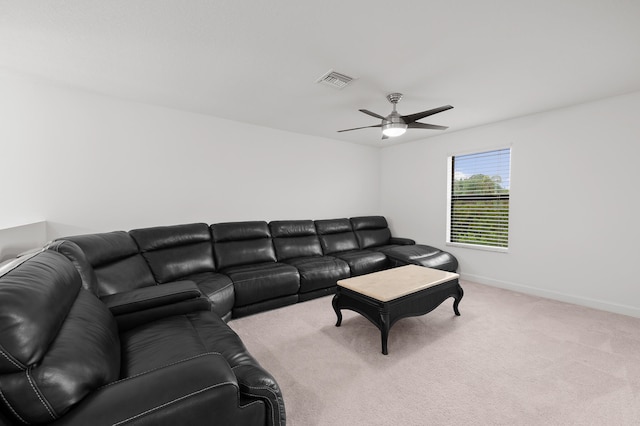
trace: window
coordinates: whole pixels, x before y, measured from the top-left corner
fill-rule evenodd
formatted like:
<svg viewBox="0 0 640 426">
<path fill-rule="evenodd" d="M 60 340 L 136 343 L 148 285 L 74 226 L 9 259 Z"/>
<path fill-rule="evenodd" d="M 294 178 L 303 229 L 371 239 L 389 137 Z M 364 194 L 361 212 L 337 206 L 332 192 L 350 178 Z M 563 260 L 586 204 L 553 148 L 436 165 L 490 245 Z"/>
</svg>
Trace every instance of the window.
<svg viewBox="0 0 640 426">
<path fill-rule="evenodd" d="M 498 150 L 449 157 L 449 189 L 447 242 L 473 245 L 502 250 L 508 248 L 510 174 L 511 150 L 507 148 Z"/>
</svg>

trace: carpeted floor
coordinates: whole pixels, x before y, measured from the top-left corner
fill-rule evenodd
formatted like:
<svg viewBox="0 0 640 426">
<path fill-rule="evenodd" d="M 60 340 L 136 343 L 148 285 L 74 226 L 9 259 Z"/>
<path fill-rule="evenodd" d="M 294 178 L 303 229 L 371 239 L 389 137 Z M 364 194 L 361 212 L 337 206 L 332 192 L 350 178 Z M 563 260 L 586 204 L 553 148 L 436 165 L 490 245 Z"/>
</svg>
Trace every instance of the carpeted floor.
<svg viewBox="0 0 640 426">
<path fill-rule="evenodd" d="M 242 338 L 249 350 L 280 384 L 284 395 L 289 426 L 342 425 L 640 425 L 640 319 L 596 310 L 468 282 L 460 282 L 466 294 L 460 304 L 461 317 L 454 316 L 451 298 L 425 316 L 402 319 L 392 327 L 389 338 L 389 356 L 381 355 L 380 331 L 353 311 L 344 311 L 342 327 L 335 327 L 336 317 L 331 305 L 331 296 L 231 321 L 230 325 Z"/>
</svg>

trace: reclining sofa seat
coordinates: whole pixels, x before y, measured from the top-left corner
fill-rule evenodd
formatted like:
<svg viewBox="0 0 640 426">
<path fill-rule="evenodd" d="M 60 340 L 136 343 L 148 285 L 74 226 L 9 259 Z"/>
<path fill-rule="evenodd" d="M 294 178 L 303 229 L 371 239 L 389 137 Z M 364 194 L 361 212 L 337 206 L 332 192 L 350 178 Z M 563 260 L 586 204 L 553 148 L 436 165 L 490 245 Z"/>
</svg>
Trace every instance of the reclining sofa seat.
<svg viewBox="0 0 640 426">
<path fill-rule="evenodd" d="M 345 261 L 332 256 L 324 256 L 313 220 L 293 220 L 291 221 L 271 221 L 269 225 L 278 262 L 283 262 L 294 266 L 299 272 L 300 278 L 299 301 L 304 301 L 334 293 L 337 280 L 349 277 L 350 273 L 349 265 Z"/>
<path fill-rule="evenodd" d="M 352 217 L 351 222 L 359 244 L 361 248 L 383 252 L 388 257 L 391 268 L 410 264 L 414 264 L 426 267 L 439 269 L 450 272 L 456 272 L 458 265 L 457 259 L 451 254 L 431 246 L 420 244 L 415 244 L 414 240 L 403 238 L 391 237 L 386 219 L 382 216 Z"/>
<path fill-rule="evenodd" d="M 231 279 L 227 276 L 216 271 L 213 253 L 213 244 L 208 224 L 203 223 L 195 223 L 183 225 L 164 226 L 130 230 L 129 234 L 136 242 L 142 255 L 146 261 L 157 283 L 164 284 L 177 281 L 188 280 L 195 282 L 198 287 L 211 302 L 211 310 L 219 315 L 227 322 L 231 317 L 231 313 L 234 303 L 234 288 Z"/>
<path fill-rule="evenodd" d="M 433 247 L 422 244 L 416 244 L 413 240 L 406 238 L 392 238 L 386 220 L 383 216 L 351 217 L 351 222 L 360 247 L 383 252 L 389 259 L 390 267 L 394 268 L 398 266 L 413 264 L 455 273 L 458 268 L 458 261 L 452 254 Z"/>
<path fill-rule="evenodd" d="M 351 276 L 356 276 L 378 271 L 385 269 L 389 267 L 388 259 L 383 253 L 376 251 L 360 249 L 357 239 L 349 219 L 316 220 L 315 225 L 324 255 L 330 255 L 345 261 L 349 267 Z"/>
<path fill-rule="evenodd" d="M 284 403 L 277 383 L 250 355 L 239 338 L 218 315 L 209 311 L 207 302 L 200 304 L 200 309 L 191 309 L 178 315 L 150 317 L 145 323 L 127 330 L 118 330 L 114 317 L 107 307 L 90 291 L 83 288 L 81 276 L 72 263 L 60 253 L 47 250 L 19 259 L 0 273 L 0 424 L 106 425 L 131 423 L 149 425 L 193 424 L 285 425 Z"/>
<path fill-rule="evenodd" d="M 226 321 L 230 319 L 234 299 L 233 285 L 227 276 L 215 272 L 215 267 L 211 239 L 208 224 L 187 224 L 181 225 L 133 230 L 128 233 L 123 231 L 72 236 L 56 241 L 50 248 L 63 254 L 72 261 L 80 273 L 84 287 L 103 299 L 107 296 L 146 287 L 186 280 L 195 282 L 204 295 L 208 297 L 211 303 L 211 309 Z"/>
<path fill-rule="evenodd" d="M 268 225 L 266 221 L 248 221 L 212 224 L 211 228 L 214 244 L 214 255 L 219 271 L 229 276 L 233 282 L 235 294 L 235 303 L 232 313 L 234 317 L 240 317 L 263 311 L 297 303 L 300 284 L 300 275 L 295 267 L 285 263 L 278 263 Z"/>
<path fill-rule="evenodd" d="M 417 244 L 415 245 L 399 246 L 383 250 L 389 259 L 391 267 L 395 267 L 413 264 L 450 272 L 456 272 L 458 267 L 458 261 L 452 254 L 441 250 L 431 246 L 425 245 Z"/>
</svg>

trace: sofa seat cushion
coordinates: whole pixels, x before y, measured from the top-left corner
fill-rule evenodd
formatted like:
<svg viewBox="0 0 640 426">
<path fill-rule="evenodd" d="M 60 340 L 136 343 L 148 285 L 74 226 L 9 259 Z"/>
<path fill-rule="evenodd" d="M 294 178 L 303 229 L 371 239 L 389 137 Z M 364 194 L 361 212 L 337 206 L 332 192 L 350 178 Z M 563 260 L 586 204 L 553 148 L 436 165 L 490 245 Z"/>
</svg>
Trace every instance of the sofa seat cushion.
<svg viewBox="0 0 640 426">
<path fill-rule="evenodd" d="M 388 244 L 386 245 L 371 247 L 370 247 L 366 250 L 376 251 L 384 253 L 386 253 L 387 250 L 402 246 L 395 244 Z"/>
<path fill-rule="evenodd" d="M 235 298 L 235 307 L 242 306 L 290 295 L 294 295 L 298 292 L 300 284 L 300 276 L 297 269 L 290 265 L 283 263 L 275 263 L 270 262 L 249 265 L 235 266 L 222 271 L 222 272 L 230 277 L 234 284 Z"/>
<path fill-rule="evenodd" d="M 382 270 L 388 268 L 389 264 L 388 258 L 382 252 L 366 250 L 353 250 L 344 252 L 334 253 L 333 256 L 343 260 L 349 265 L 351 276 L 361 275 Z"/>
<path fill-rule="evenodd" d="M 205 354 L 121 380 L 99 389 L 69 412 L 61 422 L 52 424 L 69 426 L 78 425 L 198 425 L 271 425 L 266 421 L 267 411 L 266 402 L 255 398 L 244 401 L 240 399 L 240 388 L 235 375 L 222 355 L 214 353 Z"/>
<path fill-rule="evenodd" d="M 211 310 L 223 318 L 228 317 L 234 305 L 235 297 L 234 287 L 230 278 L 226 275 L 220 273 L 210 272 L 205 272 L 187 276 L 186 278 L 196 283 L 203 295 L 209 299 L 211 303 Z"/>
<path fill-rule="evenodd" d="M 248 351 L 239 337 L 219 316 L 211 312 L 201 311 L 188 314 L 168 317 L 164 319 L 145 324 L 121 334 L 122 350 L 122 378 L 126 378 L 212 353 L 216 353 L 222 355 L 235 375 L 242 394 L 253 399 L 257 396 L 266 402 L 269 417 L 273 419 L 275 425 L 284 424 L 284 404 L 280 390 L 274 378 L 264 370 Z"/>
<path fill-rule="evenodd" d="M 417 244 L 415 245 L 410 245 L 393 247 L 383 251 L 389 259 L 392 266 L 401 266 L 409 264 L 414 264 L 426 267 L 438 269 L 450 272 L 455 272 L 458 267 L 458 261 L 453 255 L 449 253 L 428 245 Z"/>
<path fill-rule="evenodd" d="M 284 262 L 291 265 L 299 271 L 300 277 L 300 293 L 305 293 L 316 290 L 336 286 L 336 281 L 350 276 L 350 270 L 349 266 L 344 260 L 329 256 L 318 256 L 314 257 L 306 257 L 289 259 Z"/>
</svg>

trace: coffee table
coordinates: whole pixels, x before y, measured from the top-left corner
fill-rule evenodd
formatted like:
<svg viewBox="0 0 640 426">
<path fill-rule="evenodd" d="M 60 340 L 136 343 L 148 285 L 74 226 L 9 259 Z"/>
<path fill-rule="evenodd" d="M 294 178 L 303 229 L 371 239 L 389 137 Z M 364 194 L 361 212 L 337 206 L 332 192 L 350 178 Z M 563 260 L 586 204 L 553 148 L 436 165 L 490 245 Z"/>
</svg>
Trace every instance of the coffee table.
<svg viewBox="0 0 640 426">
<path fill-rule="evenodd" d="M 459 274 L 413 265 L 408 265 L 337 281 L 337 291 L 333 299 L 332 304 L 337 316 L 337 328 L 342 324 L 342 308 L 358 312 L 374 324 L 381 331 L 382 351 L 384 355 L 388 354 L 387 341 L 390 328 L 397 321 L 402 318 L 412 316 L 420 316 L 430 312 L 451 296 L 454 300 L 453 308 L 455 315 L 460 316 L 458 305 L 463 296 L 463 290 L 458 282 Z"/>
</svg>

